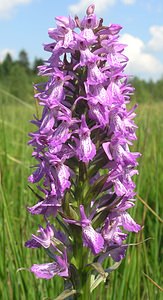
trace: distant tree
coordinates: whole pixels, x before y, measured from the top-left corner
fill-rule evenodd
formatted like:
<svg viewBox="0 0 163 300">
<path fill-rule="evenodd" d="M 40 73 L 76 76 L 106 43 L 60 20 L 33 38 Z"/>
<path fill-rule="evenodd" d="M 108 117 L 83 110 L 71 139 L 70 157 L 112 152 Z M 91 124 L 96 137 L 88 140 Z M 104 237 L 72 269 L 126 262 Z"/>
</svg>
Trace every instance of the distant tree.
<svg viewBox="0 0 163 300">
<path fill-rule="evenodd" d="M 19 53 L 18 57 L 18 61 L 20 65 L 24 67 L 27 72 L 29 72 L 29 64 L 28 55 L 26 51 L 25 50 L 21 50 Z"/>
<path fill-rule="evenodd" d="M 2 76 L 7 76 L 9 74 L 10 70 L 13 65 L 13 61 L 12 57 L 10 53 L 7 53 L 1 65 L 1 68 Z"/>
<path fill-rule="evenodd" d="M 15 63 L 12 67 L 10 71 L 9 78 L 8 83 L 9 81 L 9 89 L 10 93 L 19 98 L 24 100 L 28 100 L 29 92 L 29 88 L 28 77 L 24 68 L 20 65 L 21 64 Z"/>
<path fill-rule="evenodd" d="M 134 98 L 136 102 L 140 102 L 142 103 L 151 101 L 153 98 L 153 93 L 151 92 L 152 88 L 152 86 L 150 90 L 149 85 L 149 83 L 144 80 L 138 79 L 140 78 L 135 77 L 132 82 L 133 87 L 134 85 L 135 91 L 133 98 Z"/>
<path fill-rule="evenodd" d="M 41 65 L 43 65 L 43 59 L 39 58 L 35 58 L 33 65 L 33 69 L 32 67 L 34 74 L 37 74 L 38 70 L 37 67 Z"/>
<path fill-rule="evenodd" d="M 155 92 L 155 96 L 157 100 L 159 100 L 163 101 L 163 77 L 159 79 L 155 84 L 154 88 Z"/>
<path fill-rule="evenodd" d="M 3 74 L 3 70 L 2 63 L 0 63 L 0 78 L 2 81 Z"/>
</svg>

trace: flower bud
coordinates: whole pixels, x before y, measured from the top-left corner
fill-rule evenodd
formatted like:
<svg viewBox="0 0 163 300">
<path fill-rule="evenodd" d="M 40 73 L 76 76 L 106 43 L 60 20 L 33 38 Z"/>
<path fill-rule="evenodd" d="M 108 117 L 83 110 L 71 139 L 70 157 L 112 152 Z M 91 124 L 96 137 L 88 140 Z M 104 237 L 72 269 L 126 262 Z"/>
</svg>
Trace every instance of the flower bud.
<svg viewBox="0 0 163 300">
<path fill-rule="evenodd" d="M 89 6 L 86 11 L 86 14 L 89 15 L 93 14 L 95 9 L 95 5 L 93 4 Z"/>
</svg>

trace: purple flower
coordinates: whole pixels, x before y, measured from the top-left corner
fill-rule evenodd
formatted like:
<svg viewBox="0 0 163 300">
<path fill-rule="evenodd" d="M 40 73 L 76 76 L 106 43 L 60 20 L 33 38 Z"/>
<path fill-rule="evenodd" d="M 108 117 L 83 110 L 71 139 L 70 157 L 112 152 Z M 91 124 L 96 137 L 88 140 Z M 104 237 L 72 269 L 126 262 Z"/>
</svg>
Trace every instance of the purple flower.
<svg viewBox="0 0 163 300">
<path fill-rule="evenodd" d="M 47 217 L 51 215 L 53 215 L 55 217 L 57 214 L 58 209 L 61 207 L 61 201 L 55 196 L 47 196 L 47 199 L 43 200 L 44 201 L 39 201 L 38 203 L 31 207 L 28 207 L 28 211 L 32 214 L 34 215 L 38 214 L 42 214 Z"/>
<path fill-rule="evenodd" d="M 112 258 L 114 261 L 118 262 L 122 260 L 125 256 L 127 248 L 127 245 L 123 245 L 122 247 L 112 247 L 109 249 L 107 250 L 109 250 L 108 253 Z"/>
<path fill-rule="evenodd" d="M 110 246 L 115 245 L 119 246 L 122 245 L 123 239 L 124 241 L 127 237 L 127 234 L 123 233 L 121 229 L 119 228 L 120 224 L 119 223 L 118 218 L 115 220 L 110 220 L 109 217 L 108 217 L 105 223 L 105 225 L 102 232 L 103 233 L 103 237 L 105 241 L 106 244 Z"/>
<path fill-rule="evenodd" d="M 31 267 L 30 271 L 34 273 L 36 277 L 46 279 L 50 279 L 54 277 L 56 275 L 58 275 L 65 278 L 69 276 L 68 267 L 66 251 L 65 253 L 64 251 L 63 256 L 64 257 L 58 256 L 55 257 L 56 261 L 56 262 L 41 264 L 35 264 Z"/>
<path fill-rule="evenodd" d="M 82 233 L 83 245 L 91 249 L 92 253 L 95 255 L 96 255 L 102 251 L 104 246 L 104 240 L 101 234 L 94 230 L 93 226 L 92 228 L 91 220 L 88 218 L 86 216 L 83 205 L 80 205 L 80 219 L 82 220 L 78 221 L 69 219 L 65 219 L 66 222 L 70 224 L 74 224 L 82 227 Z"/>
<path fill-rule="evenodd" d="M 94 230 L 91 224 L 91 221 L 87 218 L 85 214 L 84 207 L 85 206 L 81 205 L 80 206 L 81 223 L 82 229 L 83 245 L 90 248 L 93 254 L 96 255 L 102 251 L 103 249 L 104 244 L 104 240 L 101 234 Z"/>
<path fill-rule="evenodd" d="M 87 81 L 89 85 L 103 84 L 106 80 L 107 78 L 105 74 L 98 68 L 96 60 L 93 62 L 88 62 L 88 77 Z"/>
<path fill-rule="evenodd" d="M 85 117 L 83 114 L 81 117 L 81 126 L 79 130 L 78 129 L 79 136 L 79 140 L 80 141 L 76 140 L 77 144 L 77 147 L 76 152 L 79 158 L 79 160 L 81 160 L 86 163 L 93 159 L 96 153 L 96 148 L 91 139 L 90 134 L 91 136 L 91 131 L 87 125 L 86 122 Z"/>
<path fill-rule="evenodd" d="M 45 163 L 43 160 L 38 166 L 36 170 L 33 174 L 29 176 L 28 180 L 30 181 L 28 182 L 34 183 L 39 182 L 41 180 L 45 173 Z"/>
<path fill-rule="evenodd" d="M 138 153 L 131 153 L 128 146 L 127 141 L 125 138 L 116 136 L 109 142 L 103 143 L 103 147 L 105 152 L 109 159 L 110 160 L 114 160 L 118 163 L 124 165 L 131 165 L 135 166 L 139 163 L 136 162 L 136 159 L 141 155 Z"/>
<path fill-rule="evenodd" d="M 94 55 L 90 50 L 88 46 L 88 44 L 84 38 L 80 38 L 78 42 L 80 51 L 80 63 L 79 63 L 74 67 L 74 71 L 77 67 L 82 66 L 87 66 L 87 62 L 92 63 L 98 59 L 98 56 Z"/>
<path fill-rule="evenodd" d="M 49 133 L 49 131 L 53 132 L 54 121 L 54 117 L 53 112 L 50 112 L 46 114 L 41 124 L 39 130 L 40 128 L 39 132 L 40 130 L 40 134 L 45 134 Z"/>
<path fill-rule="evenodd" d="M 37 236 L 32 234 L 32 239 L 26 242 L 25 245 L 26 247 L 33 248 L 37 247 L 38 244 L 39 245 L 43 246 L 45 248 L 49 248 L 51 244 L 51 238 L 55 237 L 54 236 L 54 229 L 52 225 L 48 224 L 47 225 L 45 229 L 41 226 L 39 226 L 39 230 L 38 231 L 39 235 Z M 39 247 L 41 246 L 38 246 Z"/>
<path fill-rule="evenodd" d="M 64 90 L 63 86 L 65 82 L 71 78 L 71 76 L 64 76 L 64 73 L 57 69 L 55 69 L 55 74 L 53 68 L 52 71 L 45 75 L 51 75 L 53 76 L 49 82 L 49 83 L 44 91 L 35 95 L 40 101 L 40 105 L 46 105 L 51 109 L 52 109 L 58 105 L 64 98 Z"/>
<path fill-rule="evenodd" d="M 62 159 L 58 158 L 54 153 L 54 155 L 48 152 L 47 151 L 46 155 L 49 160 L 49 161 L 52 166 L 49 171 L 49 175 L 51 180 L 54 181 L 56 192 L 57 195 L 63 194 L 65 190 L 69 188 L 71 184 L 69 180 L 70 174 L 69 167 L 64 164 L 64 155 Z"/>
<path fill-rule="evenodd" d="M 73 30 L 75 27 L 75 22 L 71 17 L 67 18 L 62 16 L 63 17 L 57 17 L 55 18 L 57 22 L 57 29 L 50 28 L 48 31 L 49 35 L 52 39 L 57 39 L 58 41 L 56 48 L 62 48 L 60 47 L 66 48 L 71 47 L 73 44 L 74 37 Z"/>
<path fill-rule="evenodd" d="M 121 214 L 121 218 L 122 226 L 123 226 L 125 230 L 135 232 L 137 232 L 141 230 L 141 226 L 137 224 L 136 223 L 132 218 L 127 212 L 125 212 Z"/>
</svg>

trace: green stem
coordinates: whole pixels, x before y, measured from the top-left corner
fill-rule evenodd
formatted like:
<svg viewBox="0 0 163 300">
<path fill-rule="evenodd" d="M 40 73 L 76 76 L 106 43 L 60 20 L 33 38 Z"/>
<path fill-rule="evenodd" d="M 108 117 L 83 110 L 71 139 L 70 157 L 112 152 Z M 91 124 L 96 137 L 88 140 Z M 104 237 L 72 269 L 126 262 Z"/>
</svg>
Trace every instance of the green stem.
<svg viewBox="0 0 163 300">
<path fill-rule="evenodd" d="M 74 299 L 77 300 L 91 300 L 90 288 L 91 278 L 91 274 L 88 272 L 89 273 L 83 272 L 83 274 L 80 274 L 81 281 L 82 283 L 81 282 L 81 287 L 79 291 L 78 290 L 78 294 L 74 296 Z"/>
<path fill-rule="evenodd" d="M 72 225 L 71 224 L 72 233 L 74 240 L 74 242 L 73 251 L 75 259 L 75 266 L 76 270 L 72 270 L 72 279 L 73 287 L 76 291 L 77 289 L 77 294 L 73 296 L 75 300 L 90 300 L 90 292 L 91 274 L 90 272 L 86 270 L 86 266 L 90 263 L 90 251 L 88 248 L 84 247 L 83 246 L 82 236 L 82 232 L 81 228 L 76 227 Z M 87 167 L 85 163 L 81 162 L 79 162 L 79 177 L 78 188 L 76 191 L 76 198 L 78 199 L 79 205 L 81 204 L 85 204 L 85 202 L 84 203 L 85 198 L 84 191 L 85 185 L 88 180 L 87 176 Z M 86 205 L 85 205 L 85 209 L 86 209 Z"/>
<path fill-rule="evenodd" d="M 91 297 L 90 290 L 90 283 L 91 281 L 90 274 L 89 271 L 86 275 L 85 273 L 86 277 L 86 279 L 84 275 L 84 279 L 83 277 L 84 281 L 86 280 L 86 282 L 83 287 L 83 296 L 82 294 L 83 298 L 81 299 L 85 300 L 83 299 L 88 300 L 92 299 L 89 297 Z"/>
<path fill-rule="evenodd" d="M 91 277 L 91 273 L 86 267 L 90 262 L 90 251 L 86 248 L 81 247 L 80 250 L 78 249 L 77 258 L 76 256 L 77 266 L 77 271 L 79 278 L 80 285 L 73 287 L 78 291 L 78 295 L 74 295 L 74 299 L 77 300 L 90 300 L 91 298 L 90 291 Z"/>
</svg>

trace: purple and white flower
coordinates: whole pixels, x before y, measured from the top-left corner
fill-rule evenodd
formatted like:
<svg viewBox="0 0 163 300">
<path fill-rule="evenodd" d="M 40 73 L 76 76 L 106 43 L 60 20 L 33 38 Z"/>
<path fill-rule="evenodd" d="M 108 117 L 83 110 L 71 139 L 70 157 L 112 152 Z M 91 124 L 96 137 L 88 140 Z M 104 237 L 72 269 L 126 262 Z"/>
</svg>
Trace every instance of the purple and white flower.
<svg viewBox="0 0 163 300">
<path fill-rule="evenodd" d="M 86 15 L 83 19 L 61 16 L 56 18 L 57 27 L 49 29 L 48 33 L 53 42 L 43 46 L 51 55 L 44 65 L 39 67 L 39 75 L 48 77 L 47 82 L 40 83 L 35 86 L 36 92 L 35 96 L 42 107 L 42 115 L 40 119 L 36 118 L 31 122 L 38 128 L 35 132 L 29 134 L 31 139 L 29 143 L 33 148 L 32 156 L 37 162 L 34 166 L 34 172 L 29 177 L 30 184 L 36 184 L 38 202 L 27 209 L 32 215 L 39 214 L 43 215 L 47 225 L 46 228 L 40 226 L 37 236 L 33 234 L 31 239 L 25 243 L 26 247 L 33 248 L 42 247 L 53 261 L 43 264 L 34 264 L 30 270 L 39 278 L 49 279 L 56 275 L 67 278 L 72 276 L 72 265 L 75 261 L 77 271 L 81 272 L 81 263 L 78 255 L 87 252 L 92 260 L 83 262 L 82 268 L 94 261 L 93 257 L 100 262 L 110 255 L 117 262 L 125 257 L 127 246 L 126 240 L 129 231 L 138 232 L 141 228 L 131 217 L 128 210 L 134 206 L 135 186 L 132 177 L 139 172 L 136 169 L 140 154 L 136 152 L 131 152 L 130 148 L 137 137 L 135 131 L 137 127 L 134 122 L 136 105 L 128 111 L 127 106 L 134 89 L 128 81 L 128 77 L 125 73 L 125 69 L 128 59 L 123 52 L 126 45 L 120 44 L 118 34 L 122 27 L 116 23 L 108 26 L 103 25 L 103 20 L 96 17 L 94 5 L 90 5 L 86 11 Z"/>
</svg>

